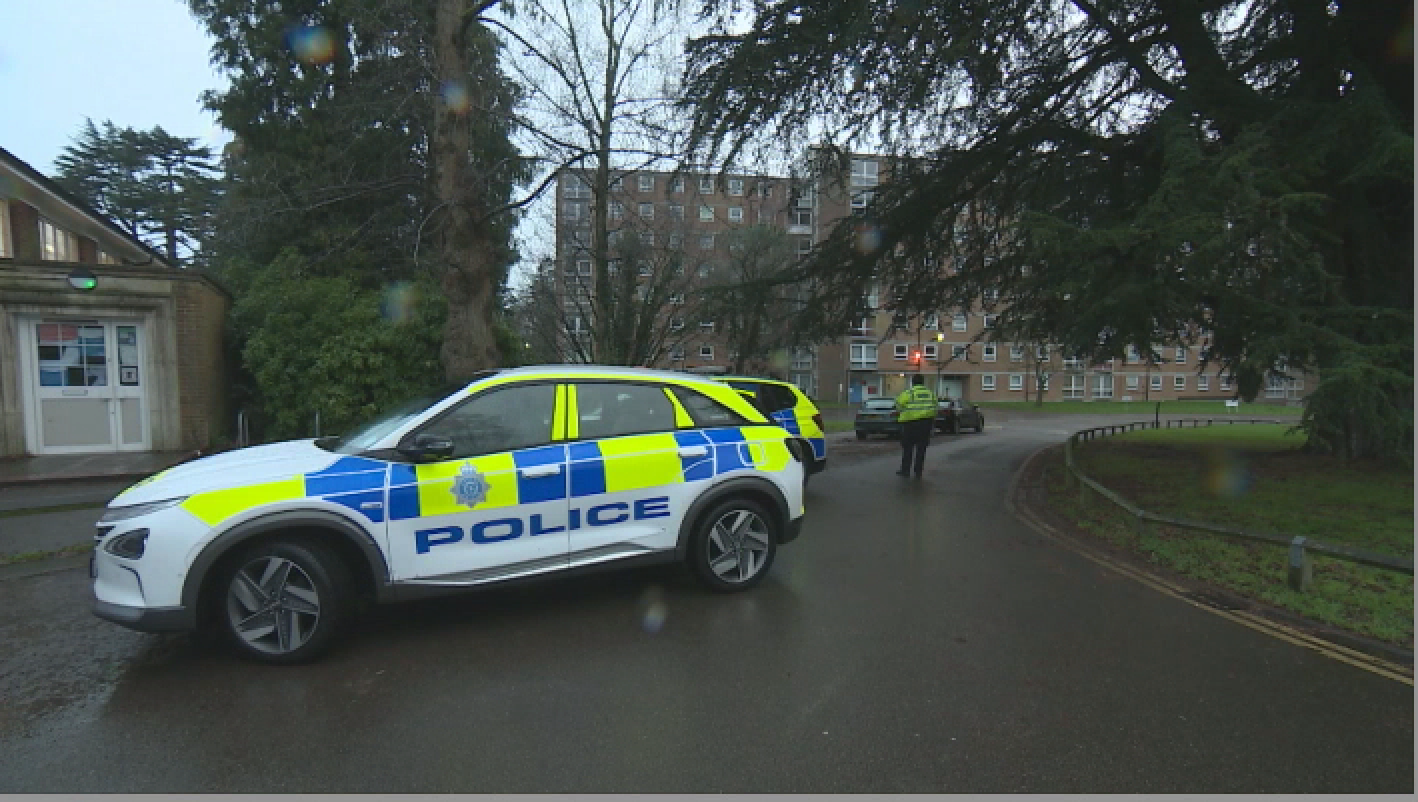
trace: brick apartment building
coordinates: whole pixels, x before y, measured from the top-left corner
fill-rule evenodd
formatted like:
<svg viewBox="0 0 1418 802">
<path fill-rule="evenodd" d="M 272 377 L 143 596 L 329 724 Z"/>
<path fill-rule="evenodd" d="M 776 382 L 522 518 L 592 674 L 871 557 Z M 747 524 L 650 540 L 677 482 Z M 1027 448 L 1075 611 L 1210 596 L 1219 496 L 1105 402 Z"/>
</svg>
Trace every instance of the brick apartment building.
<svg viewBox="0 0 1418 802">
<path fill-rule="evenodd" d="M 867 298 L 872 312 L 838 340 L 788 352 L 757 369 L 789 380 L 817 400 L 855 402 L 877 397 L 893 397 L 907 386 L 913 373 L 924 373 L 941 396 L 981 401 L 1033 401 L 1041 391 L 1045 400 L 1226 400 L 1236 395 L 1231 379 L 1214 366 L 1200 373 L 1201 349 L 1180 343 L 1155 345 L 1152 363 L 1130 351 L 1125 358 L 1089 365 L 1052 350 L 991 338 L 994 316 L 978 305 L 970 309 L 942 309 L 918 319 L 898 321 L 879 304 L 879 286 Z M 714 261 L 722 258 L 723 232 L 751 224 L 770 224 L 788 233 L 801 255 L 835 227 L 863 211 L 890 170 L 884 159 L 863 154 L 850 159 L 850 174 L 841 180 L 802 182 L 779 176 L 630 172 L 620 175 L 612 188 L 611 227 L 622 226 L 622 235 L 633 235 L 651 220 L 668 220 L 674 225 L 663 245 L 682 248 L 700 278 L 711 274 Z M 588 237 L 591 200 L 588 186 L 568 173 L 558 180 L 557 266 L 565 293 L 591 294 Z M 720 333 L 707 321 L 687 321 L 652 364 L 657 367 L 712 374 L 728 372 L 733 359 Z M 1272 376 L 1260 400 L 1298 404 L 1305 392 L 1304 379 Z"/>
<path fill-rule="evenodd" d="M 229 295 L 199 272 L 180 269 L 5 150 L 0 151 L 0 457 L 10 456 L 197 449 L 209 446 L 227 421 L 222 338 Z"/>
</svg>

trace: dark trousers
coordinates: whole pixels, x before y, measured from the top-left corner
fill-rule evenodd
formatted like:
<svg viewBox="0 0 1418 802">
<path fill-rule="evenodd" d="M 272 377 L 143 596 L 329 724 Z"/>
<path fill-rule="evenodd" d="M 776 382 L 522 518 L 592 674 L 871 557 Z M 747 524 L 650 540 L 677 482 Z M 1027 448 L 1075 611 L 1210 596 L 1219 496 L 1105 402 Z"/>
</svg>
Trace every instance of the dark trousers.
<svg viewBox="0 0 1418 802">
<path fill-rule="evenodd" d="M 901 472 L 905 473 L 913 470 L 916 475 L 922 474 L 926 450 L 930 441 L 933 423 L 933 419 L 924 419 L 902 423 L 901 441 L 902 445 Z"/>
</svg>

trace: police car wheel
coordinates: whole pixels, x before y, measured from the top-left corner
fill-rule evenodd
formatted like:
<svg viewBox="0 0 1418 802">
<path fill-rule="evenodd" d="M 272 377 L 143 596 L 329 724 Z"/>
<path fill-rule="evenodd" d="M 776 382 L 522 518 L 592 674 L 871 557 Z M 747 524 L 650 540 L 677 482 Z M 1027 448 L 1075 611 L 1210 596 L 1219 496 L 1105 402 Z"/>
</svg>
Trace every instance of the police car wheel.
<svg viewBox="0 0 1418 802">
<path fill-rule="evenodd" d="M 691 550 L 691 562 L 700 579 L 712 589 L 725 592 L 744 590 L 754 586 L 766 575 L 775 557 L 778 539 L 771 516 L 757 502 L 741 498 L 728 500 L 717 505 L 700 519 Z"/>
<path fill-rule="evenodd" d="M 330 648 L 343 626 L 353 597 L 349 570 L 339 556 L 317 542 L 292 539 L 261 543 L 234 560 L 223 581 L 222 622 L 229 641 L 242 656 L 268 663 L 293 664 L 313 660 Z"/>
</svg>

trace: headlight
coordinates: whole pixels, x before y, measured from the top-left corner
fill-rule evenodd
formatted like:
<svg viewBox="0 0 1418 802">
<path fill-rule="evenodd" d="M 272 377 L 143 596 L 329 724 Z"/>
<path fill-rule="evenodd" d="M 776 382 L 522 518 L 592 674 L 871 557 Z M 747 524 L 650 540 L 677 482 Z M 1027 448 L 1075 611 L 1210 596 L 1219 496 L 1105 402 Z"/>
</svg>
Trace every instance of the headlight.
<svg viewBox="0 0 1418 802">
<path fill-rule="evenodd" d="M 108 552 L 117 556 L 129 559 L 140 559 L 145 552 L 146 540 L 149 534 L 149 529 L 138 529 L 117 536 L 108 541 L 104 547 Z"/>
<path fill-rule="evenodd" d="M 109 508 L 99 520 L 99 524 L 121 521 L 149 514 L 181 503 L 187 497 L 179 497 L 166 500 L 122 507 Z"/>
</svg>

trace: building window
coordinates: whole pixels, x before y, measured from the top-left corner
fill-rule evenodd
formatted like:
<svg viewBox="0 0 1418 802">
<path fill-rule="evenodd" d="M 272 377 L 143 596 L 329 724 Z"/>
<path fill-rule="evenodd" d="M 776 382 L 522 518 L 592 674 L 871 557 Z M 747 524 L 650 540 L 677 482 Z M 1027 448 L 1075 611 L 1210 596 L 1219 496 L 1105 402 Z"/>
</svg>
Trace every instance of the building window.
<svg viewBox="0 0 1418 802">
<path fill-rule="evenodd" d="M 871 160 L 854 159 L 851 163 L 851 187 L 874 187 L 878 185 L 879 179 L 879 165 L 877 161 Z"/>
<path fill-rule="evenodd" d="M 744 180 L 741 178 L 730 178 L 727 183 L 728 187 L 728 193 L 733 196 L 744 196 Z"/>
<path fill-rule="evenodd" d="M 668 247 L 672 249 L 682 249 L 683 245 L 683 234 L 678 231 L 669 233 L 667 240 Z"/>
<path fill-rule="evenodd" d="M 611 179 L 609 187 L 610 191 L 619 193 L 624 191 L 624 185 L 623 176 L 618 176 Z"/>
<path fill-rule="evenodd" d="M 1209 377 L 1205 375 L 1199 375 L 1197 378 L 1197 387 L 1198 391 L 1209 391 Z"/>
<path fill-rule="evenodd" d="M 853 210 L 865 210 L 869 205 L 873 198 L 873 192 L 865 190 L 859 190 L 852 193 L 850 205 Z"/>
<path fill-rule="evenodd" d="M 772 185 L 766 182 L 762 182 L 757 185 L 757 192 L 760 198 L 768 198 L 772 197 Z"/>
<path fill-rule="evenodd" d="M 699 326 L 700 330 L 706 332 L 713 332 L 715 328 L 715 323 L 712 321 L 700 321 Z"/>
<path fill-rule="evenodd" d="M 850 347 L 850 364 L 852 369 L 876 369 L 878 355 L 876 343 L 853 343 Z"/>
<path fill-rule="evenodd" d="M 654 247 L 655 243 L 655 232 L 651 231 L 641 231 L 639 234 L 639 240 L 645 247 Z"/>
<path fill-rule="evenodd" d="M 699 248 L 705 250 L 712 250 L 715 245 L 715 235 L 711 233 L 707 234 L 701 234 L 699 237 Z"/>
<path fill-rule="evenodd" d="M 1126 378 L 1126 389 L 1130 391 L 1135 391 L 1140 389 L 1140 381 L 1138 375 L 1128 375 Z"/>
<path fill-rule="evenodd" d="M 1175 348 L 1174 362 L 1177 364 L 1186 364 L 1188 352 L 1188 348 L 1184 346 Z"/>
<path fill-rule="evenodd" d="M 809 237 L 803 237 L 798 239 L 797 248 L 797 254 L 800 258 L 808 255 L 812 252 L 813 240 Z"/>
<path fill-rule="evenodd" d="M 650 220 L 654 220 L 654 203 L 643 202 L 638 205 L 639 216 L 643 219 Z"/>
<path fill-rule="evenodd" d="M 580 259 L 576 261 L 576 275 L 581 276 L 590 276 L 592 273 L 591 260 L 587 259 Z"/>
<path fill-rule="evenodd" d="M 684 302 L 684 297 L 683 293 L 674 293 L 669 296 L 669 303 L 672 305 L 682 305 Z"/>
<path fill-rule="evenodd" d="M 908 354 L 908 347 L 904 344 L 895 344 L 893 348 L 893 354 L 895 359 L 903 360 L 907 358 Z"/>
<path fill-rule="evenodd" d="M 701 345 L 699 352 L 700 359 L 705 360 L 712 360 L 714 357 L 714 350 L 712 345 Z"/>
<path fill-rule="evenodd" d="M 999 297 L 999 290 L 996 288 L 989 288 L 984 291 L 984 300 L 992 303 L 998 301 Z"/>
<path fill-rule="evenodd" d="M 1112 399 L 1114 390 L 1114 380 L 1113 375 L 1109 373 L 1097 374 L 1094 377 L 1093 397 L 1097 399 Z"/>
<path fill-rule="evenodd" d="M 1068 374 L 1066 383 L 1063 389 L 1063 395 L 1064 399 L 1075 400 L 1082 400 L 1084 393 L 1084 379 L 1082 375 L 1078 374 Z"/>
<path fill-rule="evenodd" d="M 676 332 L 683 330 L 685 326 L 684 320 L 679 317 L 673 317 L 670 322 L 670 330 Z"/>
<path fill-rule="evenodd" d="M 607 232 L 607 246 L 614 247 L 618 245 L 621 239 L 621 231 L 618 229 Z"/>
<path fill-rule="evenodd" d="M 794 349 L 793 356 L 792 369 L 796 371 L 804 371 L 811 370 L 813 361 L 813 352 L 809 349 Z"/>
<path fill-rule="evenodd" d="M 699 220 L 703 222 L 713 221 L 715 217 L 714 208 L 708 205 L 699 205 Z"/>
<path fill-rule="evenodd" d="M 699 194 L 712 194 L 714 191 L 714 181 L 713 177 L 700 177 L 698 182 Z"/>
<path fill-rule="evenodd" d="M 939 316 L 935 313 L 930 313 L 925 316 L 923 322 L 923 329 L 933 331 L 939 329 Z"/>
<path fill-rule="evenodd" d="M 1219 378 L 1219 389 L 1224 392 L 1229 392 L 1232 388 L 1232 377 L 1229 375 L 1221 375 Z"/>
<path fill-rule="evenodd" d="M 1062 360 L 1062 365 L 1065 370 L 1076 371 L 1082 369 L 1082 360 L 1078 357 L 1067 357 Z"/>
<path fill-rule="evenodd" d="M 652 276 L 652 269 L 649 263 L 642 262 L 638 266 L 638 276 L 643 278 Z"/>
<path fill-rule="evenodd" d="M 670 353 L 670 359 L 673 361 L 683 361 L 685 358 L 685 352 L 682 345 L 676 345 L 671 348 Z"/>
<path fill-rule="evenodd" d="M 700 265 L 697 269 L 697 275 L 699 279 L 708 279 L 712 273 L 712 266 L 706 263 Z"/>
<path fill-rule="evenodd" d="M 585 204 L 577 202 L 568 202 L 563 205 L 563 218 L 569 221 L 579 221 L 587 217 Z"/>
<path fill-rule="evenodd" d="M 1157 375 L 1153 375 L 1150 377 L 1149 388 L 1153 391 L 1158 391 L 1162 390 L 1163 382 L 1161 374 Z"/>
<path fill-rule="evenodd" d="M 11 240 L 9 214 L 9 204 L 4 198 L 0 198 L 0 258 L 13 258 L 13 250 L 10 244 Z"/>
<path fill-rule="evenodd" d="M 1272 374 L 1267 377 L 1266 398 L 1285 398 L 1286 379 L 1282 376 Z"/>
<path fill-rule="evenodd" d="M 562 191 L 563 197 L 573 199 L 586 199 L 590 197 L 590 188 L 581 178 L 574 176 L 566 176 L 562 185 Z"/>
<path fill-rule="evenodd" d="M 1127 364 L 1135 364 L 1140 360 L 1140 355 L 1135 345 L 1127 345 L 1125 352 L 1125 360 Z"/>
<path fill-rule="evenodd" d="M 684 221 L 685 210 L 683 205 L 679 204 L 673 204 L 669 206 L 669 213 L 672 220 Z"/>
<path fill-rule="evenodd" d="M 98 264 L 114 265 L 118 264 L 118 260 L 110 253 L 104 250 L 100 249 L 96 251 L 96 256 Z"/>
<path fill-rule="evenodd" d="M 1174 375 L 1174 390 L 1186 390 L 1186 375 Z"/>
<path fill-rule="evenodd" d="M 738 206 L 734 206 L 728 208 L 728 218 L 730 222 L 739 223 L 743 221 L 743 208 Z"/>
<path fill-rule="evenodd" d="M 983 344 L 983 360 L 986 362 L 995 362 L 997 358 L 997 346 L 994 344 Z"/>
<path fill-rule="evenodd" d="M 610 259 L 607 263 L 607 272 L 609 276 L 616 276 L 619 272 L 622 260 L 618 259 Z"/>
<path fill-rule="evenodd" d="M 981 382 L 982 390 L 987 391 L 995 391 L 995 376 L 992 374 L 981 374 Z"/>
<path fill-rule="evenodd" d="M 938 349 L 936 344 L 926 344 L 924 347 L 924 358 L 931 360 L 936 360 L 938 353 Z"/>
<path fill-rule="evenodd" d="M 1017 345 L 1012 345 L 1010 348 L 1010 362 L 1022 362 L 1024 358 L 1024 350 L 1023 346 Z"/>
<path fill-rule="evenodd" d="M 963 332 L 967 330 L 968 324 L 968 319 L 966 314 L 957 314 L 953 316 L 952 323 L 952 330 L 958 332 Z"/>
<path fill-rule="evenodd" d="M 1012 391 L 1022 391 L 1024 384 L 1024 378 L 1023 374 L 1010 374 L 1009 379 L 1009 389 Z"/>
<path fill-rule="evenodd" d="M 960 345 L 956 344 L 951 346 L 952 350 L 952 360 L 964 360 L 968 359 L 969 349 L 969 345 Z"/>
<path fill-rule="evenodd" d="M 638 188 L 639 192 L 644 193 L 653 192 L 655 183 L 655 178 L 651 175 L 642 175 L 638 175 Z"/>
<path fill-rule="evenodd" d="M 613 220 L 621 220 L 624 216 L 624 207 L 623 203 L 616 201 L 612 201 L 609 206 L 609 217 Z"/>
<path fill-rule="evenodd" d="M 672 178 L 672 192 L 677 193 L 683 193 L 685 190 L 685 179 L 681 176 Z"/>
<path fill-rule="evenodd" d="M 989 314 L 983 315 L 983 324 L 984 328 L 993 328 L 997 319 L 997 315 Z"/>
<path fill-rule="evenodd" d="M 1047 392 L 1049 389 L 1049 375 L 1044 375 L 1036 382 L 1037 388 L 1039 392 Z"/>
<path fill-rule="evenodd" d="M 1048 346 L 1036 346 L 1035 356 L 1037 362 L 1044 362 L 1049 359 L 1048 350 Z"/>
</svg>

